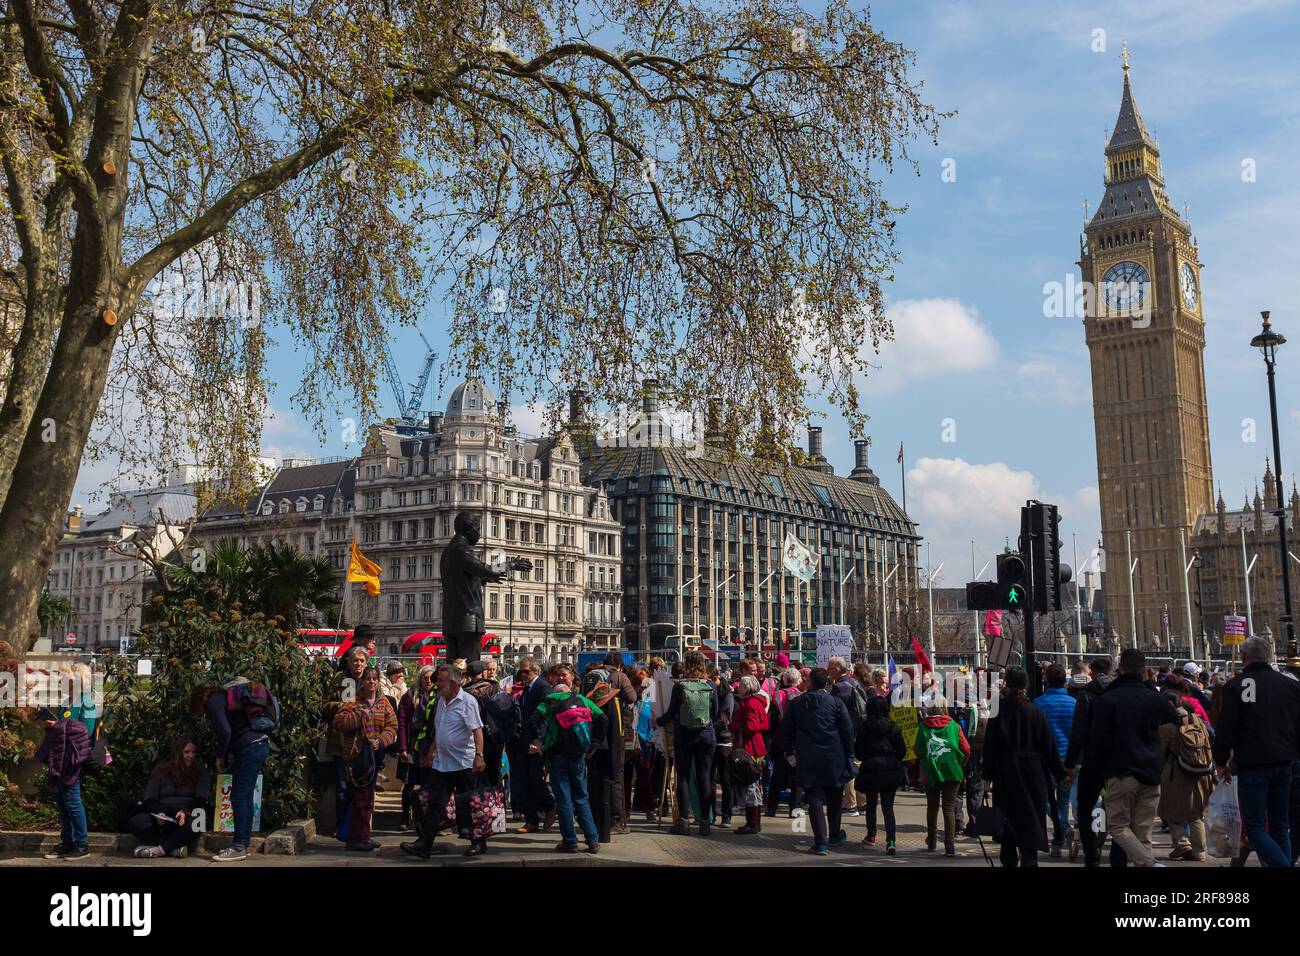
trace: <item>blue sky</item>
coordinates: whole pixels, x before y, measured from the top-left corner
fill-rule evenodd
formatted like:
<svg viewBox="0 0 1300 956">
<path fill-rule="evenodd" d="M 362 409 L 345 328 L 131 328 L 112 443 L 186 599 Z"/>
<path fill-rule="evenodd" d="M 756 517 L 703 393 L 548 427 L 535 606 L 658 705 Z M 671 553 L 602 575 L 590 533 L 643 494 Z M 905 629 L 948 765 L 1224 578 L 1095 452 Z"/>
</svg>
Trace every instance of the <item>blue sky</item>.
<svg viewBox="0 0 1300 956">
<path fill-rule="evenodd" d="M 1094 210 L 1102 194 L 1103 147 L 1118 110 L 1122 86 L 1119 47 L 1128 40 L 1135 97 L 1149 129 L 1158 135 L 1168 194 L 1179 208 L 1186 202 L 1200 248 L 1207 341 L 1206 366 L 1214 474 L 1230 507 L 1239 507 L 1271 454 L 1263 361 L 1248 345 L 1262 309 L 1272 309 L 1275 326 L 1295 342 L 1281 352 L 1279 399 L 1287 484 L 1300 461 L 1300 308 L 1296 309 L 1300 254 L 1300 185 L 1294 158 L 1300 154 L 1300 80 L 1293 44 L 1300 31 L 1300 5 L 1272 0 L 1153 0 L 1145 3 L 931 2 L 897 0 L 871 7 L 876 26 L 917 53 L 915 73 L 935 107 L 959 112 L 942 127 L 939 145 L 916 144 L 921 176 L 900 165 L 888 182 L 889 196 L 911 206 L 898 227 L 901 262 L 888 292 L 898 337 L 871 360 L 881 368 L 864 383 L 873 465 L 888 490 L 900 497 L 897 445 L 906 443 L 908 508 L 932 546 L 934 564 L 946 562 L 938 584 L 958 587 L 970 577 L 970 542 L 975 540 L 980 565 L 1017 529 L 1019 507 L 1028 496 L 1060 504 L 1068 558 L 1070 531 L 1078 534 L 1081 560 L 1098 537 L 1097 484 L 1088 359 L 1079 320 L 1043 317 L 1043 286 L 1075 272 L 1085 199 Z M 356 452 L 334 432 L 323 447 L 287 403 L 303 370 L 291 346 L 272 354 L 271 377 L 286 384 L 275 392 L 262 447 L 271 454 L 320 456 Z M 826 453 L 841 475 L 853 465 L 848 427 L 833 417 L 823 420 Z M 407 380 L 415 379 L 424 347 L 413 330 L 399 330 L 392 347 Z M 437 347 L 445 328 L 440 303 L 431 303 L 423 331 Z M 73 502 L 89 502 L 103 471 L 85 468 Z M 1241 440 L 1246 417 L 1259 422 L 1255 443 Z M 539 416 L 519 408 L 515 413 L 524 431 Z M 1242 182 L 1242 162 L 1254 160 L 1256 181 Z M 944 160 L 955 160 L 956 181 L 943 181 Z M 1105 30 L 1105 51 L 1094 52 L 1098 30 Z"/>
</svg>

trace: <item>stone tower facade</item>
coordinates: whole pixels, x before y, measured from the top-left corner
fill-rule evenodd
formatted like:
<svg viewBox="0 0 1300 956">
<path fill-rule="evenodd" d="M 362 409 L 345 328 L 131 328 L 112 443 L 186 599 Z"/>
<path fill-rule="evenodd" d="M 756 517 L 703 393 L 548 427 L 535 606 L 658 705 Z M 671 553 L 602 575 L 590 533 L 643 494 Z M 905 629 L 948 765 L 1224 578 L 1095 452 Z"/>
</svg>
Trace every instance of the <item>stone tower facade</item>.
<svg viewBox="0 0 1300 956">
<path fill-rule="evenodd" d="M 1147 129 L 1134 101 L 1125 48 L 1123 93 L 1118 117 L 1106 150 L 1105 193 L 1081 240 L 1080 270 L 1095 294 L 1086 295 L 1085 339 L 1090 352 L 1103 546 L 1106 555 L 1105 612 L 1108 629 L 1118 631 L 1124 645 L 1154 646 L 1156 636 L 1166 648 L 1171 635 L 1185 641 L 1184 585 L 1179 546 L 1182 531 L 1190 537 L 1198 516 L 1214 510 L 1203 353 L 1205 344 L 1198 250 L 1187 221 L 1173 206 L 1165 191 L 1158 145 Z M 1133 614 L 1131 618 L 1129 581 L 1125 570 L 1131 532 Z"/>
</svg>

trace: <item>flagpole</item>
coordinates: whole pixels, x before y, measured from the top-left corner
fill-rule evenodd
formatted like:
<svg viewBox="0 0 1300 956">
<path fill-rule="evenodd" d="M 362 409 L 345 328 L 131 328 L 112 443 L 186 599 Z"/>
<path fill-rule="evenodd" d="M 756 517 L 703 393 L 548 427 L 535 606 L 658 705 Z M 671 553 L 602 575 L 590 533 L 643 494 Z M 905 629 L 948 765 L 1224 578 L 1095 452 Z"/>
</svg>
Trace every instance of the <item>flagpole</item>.
<svg viewBox="0 0 1300 956">
<path fill-rule="evenodd" d="M 906 500 L 905 465 L 905 458 L 903 445 L 900 441 L 899 459 L 902 494 L 902 507 L 905 515 L 907 513 Z"/>
</svg>

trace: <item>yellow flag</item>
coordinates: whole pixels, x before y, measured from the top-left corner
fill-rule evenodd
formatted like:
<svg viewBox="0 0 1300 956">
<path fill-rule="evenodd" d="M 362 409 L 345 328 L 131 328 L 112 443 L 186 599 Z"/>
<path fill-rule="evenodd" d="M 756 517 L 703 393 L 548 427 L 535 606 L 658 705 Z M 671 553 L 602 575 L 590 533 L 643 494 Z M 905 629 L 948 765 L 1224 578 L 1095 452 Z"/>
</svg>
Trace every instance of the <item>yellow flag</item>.
<svg viewBox="0 0 1300 956">
<path fill-rule="evenodd" d="M 381 570 L 380 566 L 366 558 L 361 552 L 355 539 L 352 539 L 350 565 L 347 576 L 347 582 L 361 582 L 365 584 L 367 592 L 372 596 L 378 596 L 380 592 L 380 579 Z"/>
</svg>

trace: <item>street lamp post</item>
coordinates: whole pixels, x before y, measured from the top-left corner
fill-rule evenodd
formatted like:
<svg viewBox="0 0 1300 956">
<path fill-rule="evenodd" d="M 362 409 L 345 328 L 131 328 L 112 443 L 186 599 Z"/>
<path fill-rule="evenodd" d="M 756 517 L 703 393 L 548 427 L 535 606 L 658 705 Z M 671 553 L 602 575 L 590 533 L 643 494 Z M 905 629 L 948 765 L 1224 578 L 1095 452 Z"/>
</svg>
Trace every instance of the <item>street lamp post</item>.
<svg viewBox="0 0 1300 956">
<path fill-rule="evenodd" d="M 1191 560 L 1196 569 L 1197 581 L 1197 616 L 1200 628 L 1202 646 L 1206 651 L 1207 663 L 1211 655 L 1208 646 L 1208 641 L 1205 628 L 1203 607 L 1202 570 L 1202 559 L 1198 551 Z"/>
<path fill-rule="evenodd" d="M 1251 346 L 1259 349 L 1265 360 L 1268 384 L 1275 467 L 1279 476 L 1283 474 L 1278 421 L 1275 378 L 1276 351 L 1285 341 L 1284 336 L 1272 330 L 1268 311 L 1261 311 L 1262 329 L 1251 341 Z M 1294 674 L 1300 674 L 1300 651 L 1297 647 L 1292 608 L 1285 508 L 1281 508 L 1281 497 L 1279 493 L 1275 514 L 1278 518 L 1278 526 L 1283 582 L 1284 614 L 1282 620 L 1286 630 L 1287 644 L 1287 668 Z"/>
</svg>

